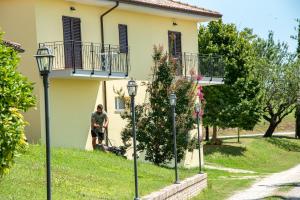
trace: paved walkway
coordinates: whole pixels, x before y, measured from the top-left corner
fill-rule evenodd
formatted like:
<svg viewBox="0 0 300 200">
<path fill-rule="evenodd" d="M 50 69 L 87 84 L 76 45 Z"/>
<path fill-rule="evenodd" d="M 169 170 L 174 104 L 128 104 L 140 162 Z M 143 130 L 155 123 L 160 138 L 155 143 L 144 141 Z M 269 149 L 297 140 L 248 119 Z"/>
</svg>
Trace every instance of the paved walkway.
<svg viewBox="0 0 300 200">
<path fill-rule="evenodd" d="M 273 135 L 280 136 L 295 136 L 295 132 L 274 132 Z M 241 138 L 253 137 L 262 136 L 265 134 L 263 133 L 260 133 L 256 134 L 241 134 L 240 137 Z M 224 139 L 236 138 L 238 137 L 237 134 L 236 135 L 220 136 L 217 137 L 221 139 L 223 138 Z"/>
<path fill-rule="evenodd" d="M 280 199 L 300 200 L 300 164 L 288 170 L 278 173 L 273 174 L 257 182 L 248 189 L 238 192 L 227 200 L 257 200 L 262 199 L 268 197 L 272 197 Z M 284 191 L 281 190 L 284 189 Z"/>
<path fill-rule="evenodd" d="M 256 173 L 256 172 L 248 170 L 239 169 L 231 168 L 224 167 L 211 165 L 205 165 L 205 168 L 208 169 L 213 169 L 225 171 L 233 173 L 241 173 L 252 174 Z"/>
</svg>

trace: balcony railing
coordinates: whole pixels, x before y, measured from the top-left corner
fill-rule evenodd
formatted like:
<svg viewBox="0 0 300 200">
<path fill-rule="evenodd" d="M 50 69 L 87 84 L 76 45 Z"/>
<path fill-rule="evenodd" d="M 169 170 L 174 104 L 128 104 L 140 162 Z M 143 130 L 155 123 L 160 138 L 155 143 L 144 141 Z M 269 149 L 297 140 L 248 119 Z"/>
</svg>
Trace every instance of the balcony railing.
<svg viewBox="0 0 300 200">
<path fill-rule="evenodd" d="M 116 73 L 123 74 L 124 76 L 128 76 L 129 66 L 129 48 L 123 49 L 116 45 L 104 45 L 97 43 L 90 43 L 78 41 L 63 41 L 61 42 L 47 42 L 38 44 L 41 47 L 47 47 L 51 49 L 54 56 L 53 66 L 52 70 L 71 70 L 75 73 L 84 71 L 88 71 L 92 74 L 99 72 L 104 72 L 109 75 Z"/>
<path fill-rule="evenodd" d="M 225 72 L 224 69 L 225 65 L 222 56 L 209 54 L 209 55 L 200 54 L 192 53 L 182 53 L 184 54 L 179 54 L 173 57 L 177 60 L 178 65 L 177 74 L 178 75 L 184 76 L 186 77 L 190 76 L 192 70 L 199 75 L 200 75 L 211 81 L 214 78 L 222 79 L 223 80 Z"/>
</svg>

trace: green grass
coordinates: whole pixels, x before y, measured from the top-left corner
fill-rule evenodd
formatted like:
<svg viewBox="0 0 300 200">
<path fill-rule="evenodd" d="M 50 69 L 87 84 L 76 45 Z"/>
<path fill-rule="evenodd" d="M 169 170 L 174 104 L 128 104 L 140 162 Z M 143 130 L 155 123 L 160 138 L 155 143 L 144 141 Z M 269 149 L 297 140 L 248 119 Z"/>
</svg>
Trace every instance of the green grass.
<svg viewBox="0 0 300 200">
<path fill-rule="evenodd" d="M 52 152 L 52 185 L 53 199 L 62 200 L 74 200 L 113 199 L 133 199 L 134 195 L 134 185 L 133 162 L 109 153 L 97 152 L 91 152 L 69 149 L 54 149 Z M 43 146 L 31 145 L 29 151 L 24 155 L 18 158 L 15 165 L 11 171 L 0 183 L 0 199 L 7 200 L 35 200 L 45 199 L 46 195 L 45 186 L 45 163 L 44 158 L 45 152 Z M 153 191 L 157 190 L 173 183 L 174 179 L 174 170 L 160 167 L 145 163 L 138 163 L 139 181 L 139 185 L 140 195 L 145 195 Z M 191 176 L 197 173 L 197 169 L 193 170 L 180 169 L 179 174 L 181 179 Z"/>
<path fill-rule="evenodd" d="M 255 171 L 255 174 L 235 174 L 223 171 L 215 170 L 205 170 L 208 174 L 208 187 L 198 196 L 193 199 L 196 200 L 215 200 L 226 199 L 235 192 L 251 185 L 258 176 L 263 176 L 269 173 L 278 172 L 292 167 L 300 163 L 300 140 L 284 138 L 273 138 L 269 139 L 261 138 L 250 138 L 248 139 L 242 139 L 242 143 L 236 143 L 236 139 L 224 140 L 224 145 L 220 146 L 204 146 L 205 156 L 205 162 L 210 164 L 232 168 Z M 271 198 L 277 198 L 276 196 Z"/>
<path fill-rule="evenodd" d="M 230 196 L 233 192 L 241 188 L 244 188 L 251 185 L 250 184 L 256 179 L 252 178 L 249 178 L 248 179 L 249 174 L 233 174 L 228 172 L 217 170 L 205 170 L 208 175 L 208 187 L 196 197 L 192 199 L 195 200 L 220 200 Z M 247 178 L 243 178 L 243 177 L 247 177 Z"/>
<path fill-rule="evenodd" d="M 276 132 L 291 132 L 295 131 L 295 114 L 293 111 L 292 113 L 286 116 L 278 126 L 275 131 Z M 266 133 L 265 132 L 270 124 L 266 121 L 262 119 L 254 128 L 252 131 L 246 130 L 241 130 L 240 133 L 241 135 L 246 134 Z M 236 128 L 229 128 L 227 129 L 220 129 L 218 130 L 218 134 L 219 136 L 228 135 L 237 135 L 238 133 Z M 212 128 L 210 128 L 210 134 L 212 134 Z M 203 127 L 203 133 L 205 133 L 205 129 Z"/>
<path fill-rule="evenodd" d="M 261 173 L 272 173 L 284 170 L 300 162 L 300 140 L 291 139 L 285 138 L 272 138 L 268 139 L 262 138 L 256 138 L 246 139 L 242 138 L 242 143 L 235 143 L 236 139 L 224 140 L 223 146 L 206 146 L 204 150 L 206 155 L 205 159 L 207 163 L 212 163 L 226 167 L 232 168 L 236 168 L 240 169 L 249 170 Z"/>
<path fill-rule="evenodd" d="M 52 164 L 52 190 L 53 200 L 79 200 L 114 199 L 122 200 L 133 199 L 134 195 L 134 185 L 133 162 L 114 155 L 109 153 L 98 152 L 90 152 L 72 149 L 54 148 L 51 154 Z M 224 145 L 220 146 L 205 146 L 205 162 L 212 164 L 231 168 L 235 168 L 256 171 L 258 174 L 239 174 L 216 170 L 205 170 L 208 174 L 208 188 L 198 196 L 193 199 L 198 200 L 202 200 L 206 199 L 215 200 L 225 199 L 235 192 L 248 186 L 253 182 L 257 176 L 265 175 L 269 173 L 281 171 L 292 167 L 300 162 L 300 140 L 284 138 L 274 138 L 270 139 L 258 138 L 241 139 L 242 143 L 236 143 L 236 139 L 224 140 Z M 46 195 L 45 178 L 45 146 L 31 145 L 27 153 L 17 158 L 16 163 L 9 174 L 2 179 L 0 183 L 0 200 L 36 200 L 45 199 Z M 163 167 L 158 167 L 148 163 L 140 162 L 138 164 L 140 197 L 162 188 L 173 183 L 174 179 L 174 170 Z M 198 169 L 180 169 L 179 174 L 181 180 L 197 173 Z"/>
</svg>

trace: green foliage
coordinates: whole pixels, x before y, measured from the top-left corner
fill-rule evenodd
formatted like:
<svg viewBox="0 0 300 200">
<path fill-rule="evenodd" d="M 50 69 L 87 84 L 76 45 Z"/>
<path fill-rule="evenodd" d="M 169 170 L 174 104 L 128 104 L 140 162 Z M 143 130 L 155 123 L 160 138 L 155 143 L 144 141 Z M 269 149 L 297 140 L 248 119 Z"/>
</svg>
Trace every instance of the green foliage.
<svg viewBox="0 0 300 200">
<path fill-rule="evenodd" d="M 150 161 L 157 165 L 163 164 L 169 161 L 173 158 L 173 144 L 172 125 L 171 108 L 169 102 L 169 96 L 172 90 L 174 91 L 177 97 L 176 112 L 176 120 L 177 142 L 178 158 L 179 162 L 183 158 L 184 154 L 188 147 L 189 135 L 189 131 L 194 128 L 193 107 L 196 95 L 196 84 L 194 84 L 193 80 L 179 79 L 175 80 L 175 72 L 177 65 L 175 61 L 174 61 L 166 55 L 163 55 L 163 48 L 154 48 L 154 53 L 153 57 L 155 64 L 153 71 L 153 80 L 147 86 L 147 90 L 149 97 L 149 102 L 136 106 L 137 138 L 138 142 L 137 149 L 140 151 L 145 151 L 145 159 Z M 123 119 L 128 119 L 128 124 L 122 132 L 122 139 L 125 146 L 127 149 L 131 145 L 130 141 L 131 137 L 131 119 L 130 112 L 128 109 L 122 114 Z M 129 100 L 127 99 L 127 107 L 129 107 Z"/>
<path fill-rule="evenodd" d="M 206 102 L 204 116 L 204 125 L 214 126 L 218 126 L 222 128 L 238 128 L 250 130 L 256 125 L 260 117 L 260 105 L 256 96 L 259 91 L 258 83 L 252 73 L 252 70 L 255 66 L 255 55 L 252 43 L 256 36 L 252 34 L 252 30 L 248 29 L 239 32 L 234 24 L 223 24 L 221 20 L 211 22 L 206 26 L 200 26 L 198 37 L 200 54 L 217 54 L 222 56 L 225 67 L 225 85 L 204 87 L 204 93 Z"/>
<path fill-rule="evenodd" d="M 282 120 L 285 117 L 295 109 L 297 98 L 297 91 L 299 91 L 300 73 L 299 74 L 300 66 L 296 58 L 296 55 L 289 52 L 287 44 L 278 42 L 279 43 L 275 43 L 272 32 L 271 31 L 267 40 L 259 39 L 255 43 L 258 60 L 255 70 L 255 75 L 259 81 L 260 91 L 260 101 L 263 106 L 263 118 L 270 123 L 268 130 L 266 132 L 265 137 L 270 137 L 276 127 Z"/>
<path fill-rule="evenodd" d="M 300 90 L 298 90 L 298 100 L 295 114 L 296 120 L 296 130 L 295 128 L 296 134 L 296 138 L 297 136 L 300 140 Z M 296 30 L 297 30 L 298 34 L 296 38 L 298 43 L 297 50 L 298 59 L 300 59 L 300 19 L 297 19 L 298 26 Z M 298 84 L 300 84 L 299 82 Z M 300 89 L 300 86 L 299 87 Z"/>
<path fill-rule="evenodd" d="M 0 36 L 0 177 L 7 173 L 14 162 L 15 156 L 26 147 L 25 137 L 24 132 L 24 128 L 26 124 L 21 113 L 25 111 L 30 107 L 34 105 L 35 99 L 32 94 L 33 86 L 26 78 L 16 71 L 19 60 L 17 53 L 11 48 L 7 47 L 2 44 L 1 33 Z"/>
</svg>

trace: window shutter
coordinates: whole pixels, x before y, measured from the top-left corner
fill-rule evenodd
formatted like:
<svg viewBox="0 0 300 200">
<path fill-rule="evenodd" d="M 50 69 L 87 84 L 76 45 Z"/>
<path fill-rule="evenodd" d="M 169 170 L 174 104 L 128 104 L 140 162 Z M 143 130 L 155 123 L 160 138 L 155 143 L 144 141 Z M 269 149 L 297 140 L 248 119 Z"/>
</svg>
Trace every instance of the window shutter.
<svg viewBox="0 0 300 200">
<path fill-rule="evenodd" d="M 176 55 L 181 55 L 182 51 L 181 44 L 181 34 L 180 32 L 176 32 L 175 35 L 175 55 L 178 56 Z"/>
<path fill-rule="evenodd" d="M 80 41 L 81 43 L 81 20 L 78 18 L 72 18 L 72 34 L 73 32 L 72 37 L 73 37 L 72 40 L 76 41 Z"/>
<path fill-rule="evenodd" d="M 63 37 L 64 41 L 68 41 L 72 40 L 72 22 L 70 17 L 66 17 L 64 16 L 62 17 L 63 23 Z"/>
<path fill-rule="evenodd" d="M 82 68 L 82 54 L 81 33 L 81 20 L 78 18 L 64 16 L 62 17 L 63 25 L 63 33 L 64 45 L 65 63 L 65 67 L 68 68 Z"/>
<path fill-rule="evenodd" d="M 128 36 L 127 25 L 120 24 L 118 25 L 119 31 L 119 41 L 120 53 L 128 53 Z"/>
<path fill-rule="evenodd" d="M 72 18 L 72 38 L 74 42 L 74 56 L 75 68 L 82 68 L 82 51 L 81 34 L 81 20 L 78 18 Z"/>
</svg>

